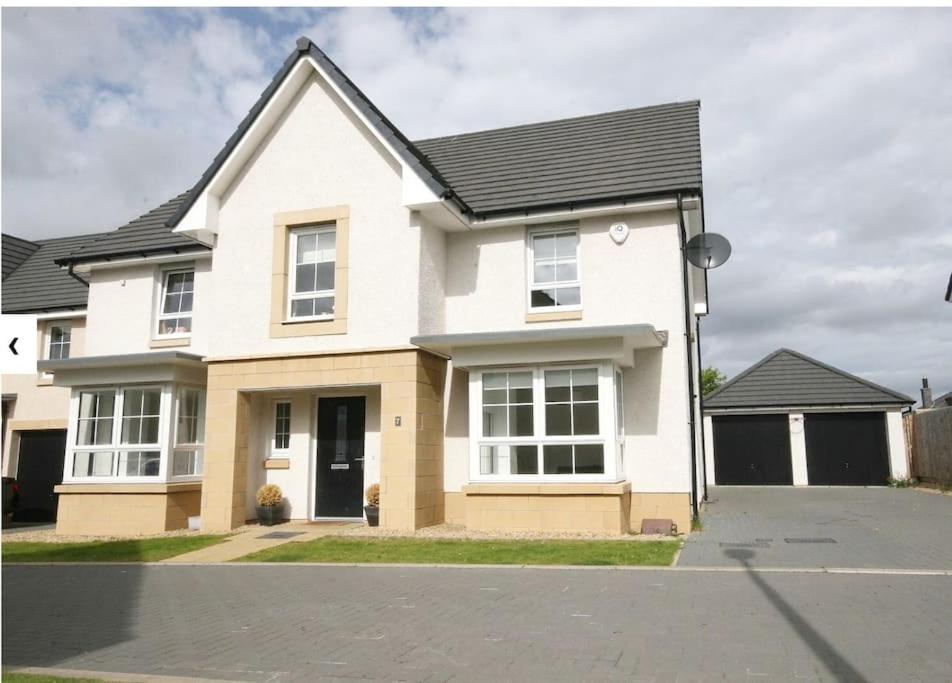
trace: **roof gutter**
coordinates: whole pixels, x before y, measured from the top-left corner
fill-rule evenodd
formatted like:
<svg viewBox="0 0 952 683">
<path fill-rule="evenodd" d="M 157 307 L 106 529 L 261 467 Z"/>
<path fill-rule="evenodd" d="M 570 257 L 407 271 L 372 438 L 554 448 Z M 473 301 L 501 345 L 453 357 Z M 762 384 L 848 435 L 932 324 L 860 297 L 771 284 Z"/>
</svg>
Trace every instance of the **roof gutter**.
<svg viewBox="0 0 952 683">
<path fill-rule="evenodd" d="M 69 276 L 76 280 L 88 288 L 89 286 L 89 282 L 85 280 L 75 273 L 73 269 L 74 265 L 71 261 L 68 266 L 67 272 Z"/>
<path fill-rule="evenodd" d="M 689 296 L 688 263 L 686 257 L 686 246 L 687 242 L 682 197 L 680 191 L 677 196 L 677 210 L 680 245 L 684 312 L 684 333 L 688 370 L 688 380 L 689 418 L 688 422 L 691 457 L 691 498 L 692 518 L 697 519 L 699 515 L 697 476 L 697 446 L 695 401 L 697 376 L 695 375 L 694 362 L 691 341 L 691 323 L 692 307 Z"/>
</svg>

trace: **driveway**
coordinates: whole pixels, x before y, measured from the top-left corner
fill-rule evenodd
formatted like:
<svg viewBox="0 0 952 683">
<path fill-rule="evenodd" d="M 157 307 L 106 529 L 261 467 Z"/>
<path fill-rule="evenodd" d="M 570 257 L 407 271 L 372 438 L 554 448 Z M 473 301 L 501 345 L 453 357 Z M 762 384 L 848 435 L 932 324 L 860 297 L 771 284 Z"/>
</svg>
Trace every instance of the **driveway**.
<svg viewBox="0 0 952 683">
<path fill-rule="evenodd" d="M 907 489 L 843 487 L 712 487 L 709 492 L 709 503 L 702 515 L 703 531 L 690 536 L 679 558 L 678 566 L 737 566 L 740 558 L 755 567 L 891 569 L 952 569 L 952 496 Z"/>
<path fill-rule="evenodd" d="M 259 566 L 6 566 L 2 571 L 3 666 L 46 667 L 276 683 L 331 680 L 442 681 L 743 681 L 952 681 L 952 576 L 601 569 L 392 568 Z"/>
</svg>

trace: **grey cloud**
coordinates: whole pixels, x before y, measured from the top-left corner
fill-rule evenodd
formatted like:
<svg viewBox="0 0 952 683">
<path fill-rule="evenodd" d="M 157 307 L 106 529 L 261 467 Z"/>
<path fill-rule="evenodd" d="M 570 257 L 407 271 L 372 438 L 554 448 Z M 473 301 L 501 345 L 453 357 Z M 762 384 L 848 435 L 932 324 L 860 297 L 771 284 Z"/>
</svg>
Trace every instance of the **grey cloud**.
<svg viewBox="0 0 952 683">
<path fill-rule="evenodd" d="M 192 184 L 267 83 L 299 34 L 311 35 L 409 137 L 431 136 L 678 100 L 701 98 L 707 227 L 730 236 L 736 251 L 730 263 L 711 273 L 712 315 L 702 324 L 705 360 L 733 374 L 779 346 L 789 346 L 911 394 L 924 374 L 938 390 L 952 389 L 952 305 L 941 300 L 952 264 L 952 173 L 952 102 L 947 94 L 952 75 L 952 12 L 946 9 L 665 9 L 305 10 L 35 10 L 3 9 L 3 225 L 12 232 L 38 237 L 112 227 Z M 54 43 L 64 58 L 42 59 Z M 98 95 L 103 83 L 110 87 L 110 98 Z"/>
</svg>

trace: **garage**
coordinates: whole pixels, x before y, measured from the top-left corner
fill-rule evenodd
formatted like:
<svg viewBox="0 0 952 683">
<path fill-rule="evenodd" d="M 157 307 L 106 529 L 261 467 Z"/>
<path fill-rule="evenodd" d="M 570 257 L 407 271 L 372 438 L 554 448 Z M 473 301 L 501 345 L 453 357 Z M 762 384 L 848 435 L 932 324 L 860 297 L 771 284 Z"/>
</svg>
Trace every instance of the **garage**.
<svg viewBox="0 0 952 683">
<path fill-rule="evenodd" d="M 19 444 L 16 476 L 19 489 L 19 503 L 13 517 L 14 522 L 52 522 L 56 520 L 57 498 L 54 487 L 62 482 L 67 431 L 63 430 L 19 431 Z"/>
<path fill-rule="evenodd" d="M 805 415 L 805 436 L 808 482 L 815 485 L 885 485 L 890 475 L 886 428 L 886 417 L 884 412 L 841 412 L 837 413 L 809 413 Z"/>
<path fill-rule="evenodd" d="M 710 485 L 763 486 L 883 486 L 890 480 L 909 477 L 901 411 L 915 402 L 909 397 L 787 348 L 777 350 L 703 398 L 706 482 Z"/>
<path fill-rule="evenodd" d="M 718 456 L 715 462 L 717 483 L 723 485 L 789 485 L 793 484 L 790 450 L 789 427 L 786 415 L 724 415 L 716 417 L 713 422 L 713 437 Z"/>
</svg>

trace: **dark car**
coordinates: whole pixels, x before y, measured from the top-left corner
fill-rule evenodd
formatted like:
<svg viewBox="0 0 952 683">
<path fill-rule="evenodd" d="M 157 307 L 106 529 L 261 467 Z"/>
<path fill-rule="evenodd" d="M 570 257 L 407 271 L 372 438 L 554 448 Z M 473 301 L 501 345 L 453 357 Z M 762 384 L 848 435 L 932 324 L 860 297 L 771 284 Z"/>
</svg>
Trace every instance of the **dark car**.
<svg viewBox="0 0 952 683">
<path fill-rule="evenodd" d="M 6 523 L 16 510 L 19 502 L 19 487 L 15 478 L 11 477 L 2 477 L 2 493 L 3 519 Z"/>
</svg>

